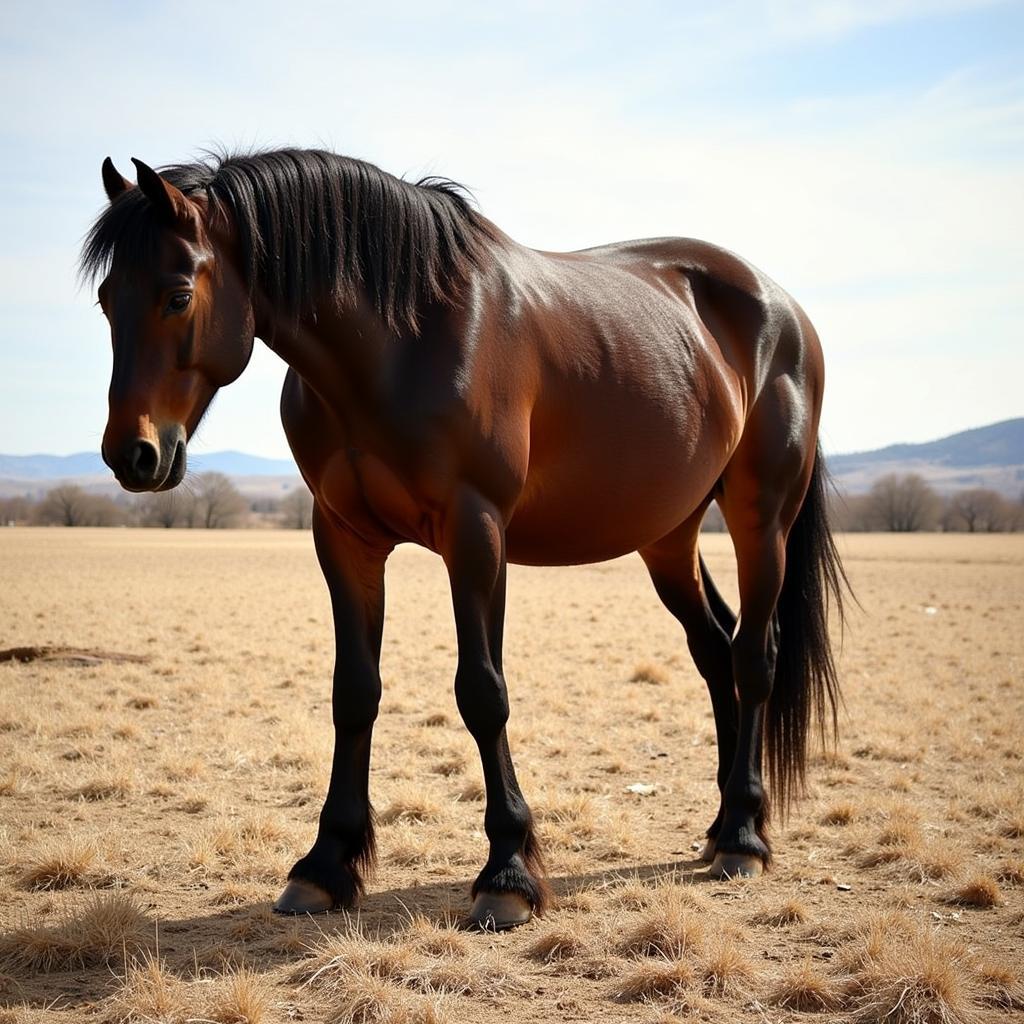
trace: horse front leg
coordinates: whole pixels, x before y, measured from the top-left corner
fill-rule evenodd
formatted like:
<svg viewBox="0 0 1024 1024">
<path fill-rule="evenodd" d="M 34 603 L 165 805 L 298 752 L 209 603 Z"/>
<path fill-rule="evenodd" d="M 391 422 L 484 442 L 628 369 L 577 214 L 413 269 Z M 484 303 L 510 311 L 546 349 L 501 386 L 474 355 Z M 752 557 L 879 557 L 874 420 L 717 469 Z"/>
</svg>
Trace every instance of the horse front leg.
<svg viewBox="0 0 1024 1024">
<path fill-rule="evenodd" d="M 474 900 L 469 920 L 478 927 L 502 929 L 522 924 L 544 909 L 547 893 L 531 815 L 516 778 L 505 729 L 510 710 L 502 666 L 502 648 L 506 571 L 504 524 L 496 508 L 479 495 L 467 490 L 458 496 L 446 522 L 443 553 L 450 579 L 459 649 L 455 691 L 459 711 L 480 752 L 486 791 L 485 831 L 489 842 L 489 859 L 471 889 Z"/>
<path fill-rule="evenodd" d="M 372 547 L 332 522 L 315 507 L 313 529 L 317 555 L 331 595 L 336 648 L 332 696 L 335 743 L 329 787 L 319 821 L 318 835 L 312 848 L 290 870 L 288 883 L 274 907 L 278 913 L 300 914 L 350 908 L 364 890 L 363 873 L 374 865 L 375 849 L 372 809 L 369 799 L 368 782 L 372 728 L 377 715 L 381 691 L 379 667 L 384 610 L 384 567 L 390 546 Z"/>
</svg>

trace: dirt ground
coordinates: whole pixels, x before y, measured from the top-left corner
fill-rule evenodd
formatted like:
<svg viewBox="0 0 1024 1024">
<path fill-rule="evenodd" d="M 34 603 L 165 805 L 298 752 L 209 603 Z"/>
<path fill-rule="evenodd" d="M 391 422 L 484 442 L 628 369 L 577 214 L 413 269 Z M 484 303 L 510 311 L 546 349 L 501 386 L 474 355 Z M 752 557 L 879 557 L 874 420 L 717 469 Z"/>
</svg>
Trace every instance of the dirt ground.
<svg viewBox="0 0 1024 1024">
<path fill-rule="evenodd" d="M 0 1007 L 0 1024 L 27 1021 L 671 1021 L 955 1021 L 1024 1019 L 1024 536 L 852 536 L 840 538 L 847 568 L 864 610 L 851 614 L 840 664 L 847 705 L 839 750 L 815 756 L 808 797 L 775 835 L 777 866 L 761 880 L 729 884 L 709 880 L 695 853 L 716 808 L 714 730 L 706 691 L 687 654 L 681 630 L 658 602 L 637 556 L 586 568 L 510 569 L 505 661 L 512 701 L 511 742 L 522 786 L 538 821 L 556 902 L 545 918 L 501 936 L 458 930 L 472 880 L 485 858 L 479 762 L 454 708 L 455 634 L 443 567 L 429 552 L 401 547 L 389 562 L 383 705 L 375 734 L 370 792 L 377 810 L 380 862 L 359 915 L 287 921 L 268 912 L 291 864 L 311 843 L 329 769 L 332 642 L 328 600 L 307 532 L 0 529 L 0 648 L 50 646 L 96 653 L 0 662 Z M 709 535 L 703 542 L 709 568 L 731 600 L 735 594 L 729 538 Z"/>
</svg>

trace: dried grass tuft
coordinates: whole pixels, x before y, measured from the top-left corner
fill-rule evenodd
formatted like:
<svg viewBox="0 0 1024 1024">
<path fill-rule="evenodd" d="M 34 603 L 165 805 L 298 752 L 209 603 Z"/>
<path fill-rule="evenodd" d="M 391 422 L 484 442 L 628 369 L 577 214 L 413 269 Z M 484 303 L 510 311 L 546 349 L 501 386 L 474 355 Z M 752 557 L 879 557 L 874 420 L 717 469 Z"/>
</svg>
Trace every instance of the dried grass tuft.
<svg viewBox="0 0 1024 1024">
<path fill-rule="evenodd" d="M 111 775 L 94 778 L 86 782 L 72 791 L 70 795 L 74 798 L 90 802 L 112 799 L 118 799 L 127 797 L 133 792 L 133 786 L 129 777 L 125 775 Z"/>
<path fill-rule="evenodd" d="M 217 980 L 213 996 L 204 1015 L 217 1024 L 261 1024 L 267 1017 L 271 1004 L 271 987 L 266 979 L 249 968 L 243 966 L 228 971 Z"/>
<path fill-rule="evenodd" d="M 707 995 L 724 997 L 737 996 L 747 993 L 756 974 L 753 963 L 747 958 L 733 941 L 727 937 L 720 937 L 702 958 L 701 967 L 701 979 L 703 992 Z"/>
<path fill-rule="evenodd" d="M 770 995 L 771 1002 L 783 1008 L 803 1013 L 818 1013 L 836 1010 L 840 1006 L 842 994 L 836 980 L 825 975 L 810 961 L 805 961 L 789 968 L 776 984 Z"/>
<path fill-rule="evenodd" d="M 89 873 L 97 858 L 97 849 L 92 842 L 71 840 L 52 841 L 31 857 L 19 879 L 20 887 L 32 890 L 60 890 L 84 884 L 89 880 Z"/>
<path fill-rule="evenodd" d="M 74 911 L 67 912 L 59 922 L 50 926 L 23 924 L 0 937 L 0 969 L 16 973 L 26 971 L 44 973 L 60 970 L 69 970 L 117 962 L 125 955 L 139 954 L 144 945 L 143 933 L 148 919 L 132 898 L 119 893 L 113 893 L 91 898 Z"/>
<path fill-rule="evenodd" d="M 1013 886 L 1024 885 L 1024 860 L 1020 859 L 1012 859 L 1001 864 L 996 873 L 996 878 L 1000 881 Z"/>
<path fill-rule="evenodd" d="M 664 961 L 649 961 L 636 966 L 622 981 L 614 992 L 614 997 L 622 1001 L 644 1001 L 667 997 L 674 998 L 678 997 L 694 986 L 695 978 L 693 967 L 687 961 L 680 959 L 668 959 Z"/>
<path fill-rule="evenodd" d="M 972 1019 L 977 986 L 966 950 L 959 944 L 897 915 L 877 915 L 864 931 L 846 959 L 853 969 L 846 988 L 854 1024 L 876 1024 L 879 1020 L 891 1024 L 959 1024 Z M 897 927 L 885 930 L 882 922 L 886 916 Z"/>
<path fill-rule="evenodd" d="M 988 876 L 981 875 L 974 877 L 959 888 L 948 898 L 948 902 L 958 905 L 982 909 L 990 909 L 1001 904 L 1002 899 L 998 883 Z"/>
<path fill-rule="evenodd" d="M 666 898 L 644 910 L 634 925 L 627 930 L 618 947 L 621 954 L 633 957 L 650 956 L 676 958 L 703 949 L 706 942 L 706 930 L 705 921 L 679 899 L 667 893 Z"/>
<path fill-rule="evenodd" d="M 631 682 L 660 686 L 665 685 L 671 680 L 668 673 L 661 667 L 652 663 L 646 662 L 637 665 L 630 678 Z"/>
<path fill-rule="evenodd" d="M 795 898 L 789 898 L 775 910 L 765 910 L 753 916 L 752 923 L 777 927 L 785 927 L 790 925 L 806 923 L 809 915 L 806 906 L 799 900 Z"/>
<path fill-rule="evenodd" d="M 1024 1010 L 1024 986 L 1017 971 L 1001 963 L 982 961 L 976 968 L 976 974 L 982 988 L 980 999 L 983 1004 L 1004 1010 Z"/>
<path fill-rule="evenodd" d="M 402 936 L 415 950 L 436 958 L 455 958 L 468 956 L 471 951 L 471 946 L 464 933 L 459 929 L 455 920 L 438 923 L 418 914 L 411 919 Z"/>
<path fill-rule="evenodd" d="M 527 947 L 526 954 L 533 959 L 548 962 L 562 961 L 576 957 L 583 953 L 587 946 L 584 928 L 577 921 L 549 927 L 538 935 Z"/>
<path fill-rule="evenodd" d="M 842 803 L 833 805 L 827 809 L 821 819 L 821 823 L 825 825 L 838 826 L 845 826 L 851 824 L 858 816 L 856 807 L 852 804 L 848 803 Z"/>
<path fill-rule="evenodd" d="M 440 812 L 440 804 L 420 787 L 410 785 L 402 788 L 393 796 L 389 804 L 378 816 L 378 821 L 385 825 L 397 822 L 423 822 L 435 819 Z"/>
<path fill-rule="evenodd" d="M 161 960 L 146 952 L 140 958 L 130 957 L 126 964 L 121 987 L 110 997 L 115 1020 L 120 1024 L 131 1024 L 157 1021 L 161 1024 L 183 1024 L 191 1015 L 187 987 L 181 979 L 169 971 Z"/>
</svg>

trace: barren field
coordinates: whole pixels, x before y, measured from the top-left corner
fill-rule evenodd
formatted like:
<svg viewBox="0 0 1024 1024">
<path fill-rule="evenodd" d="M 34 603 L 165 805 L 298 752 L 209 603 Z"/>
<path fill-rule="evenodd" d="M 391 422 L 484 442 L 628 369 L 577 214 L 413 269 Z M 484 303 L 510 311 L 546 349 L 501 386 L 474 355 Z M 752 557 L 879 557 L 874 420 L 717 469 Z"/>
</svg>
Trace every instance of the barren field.
<svg viewBox="0 0 1024 1024">
<path fill-rule="evenodd" d="M 375 734 L 371 789 L 378 816 L 379 866 L 359 914 L 290 920 L 269 912 L 291 862 L 310 845 L 329 770 L 332 642 L 328 600 L 307 533 L 8 529 L 0 531 L 0 647 L 58 647 L 87 652 L 0 663 L 0 1013 L 0 1024 L 27 1021 L 277 1022 L 774 1021 L 928 1022 L 1024 1019 L 1024 536 L 849 536 L 840 541 L 863 611 L 852 612 L 840 665 L 847 703 L 839 750 L 816 755 L 808 794 L 784 828 L 775 824 L 776 869 L 756 882 L 709 881 L 695 853 L 717 806 L 711 706 L 676 623 L 659 604 L 638 557 L 585 568 L 510 570 L 505 662 L 512 700 L 511 741 L 523 788 L 537 817 L 556 900 L 548 915 L 511 934 L 460 931 L 471 882 L 485 857 L 479 763 L 453 703 L 454 631 L 443 568 L 436 556 L 401 547 L 389 563 L 383 706 Z M 729 539 L 711 535 L 703 545 L 712 574 L 734 599 Z"/>
</svg>

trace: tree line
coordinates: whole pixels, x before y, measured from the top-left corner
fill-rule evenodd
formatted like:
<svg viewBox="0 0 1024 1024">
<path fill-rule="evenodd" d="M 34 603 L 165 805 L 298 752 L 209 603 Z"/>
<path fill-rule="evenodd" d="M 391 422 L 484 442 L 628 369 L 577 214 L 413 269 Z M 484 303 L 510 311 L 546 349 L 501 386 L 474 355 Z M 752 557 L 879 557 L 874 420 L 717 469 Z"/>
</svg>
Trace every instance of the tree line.
<svg viewBox="0 0 1024 1024">
<path fill-rule="evenodd" d="M 837 495 L 833 502 L 833 520 L 836 529 L 849 532 L 881 531 L 902 533 L 928 531 L 983 533 L 1015 532 L 1024 528 L 1024 496 L 1013 502 L 990 488 L 968 488 L 942 496 L 918 474 L 888 474 L 876 481 L 869 492 L 863 495 Z"/>
<path fill-rule="evenodd" d="M 0 525 L 46 525 L 71 527 L 98 526 L 102 527 L 133 526 L 160 528 L 194 528 L 215 529 L 261 526 L 301 529 L 310 529 L 313 503 L 309 489 L 301 485 L 280 498 L 262 497 L 250 500 L 243 496 L 227 476 L 217 472 L 207 472 L 188 478 L 184 484 L 170 491 L 114 498 L 90 492 L 76 485 L 64 484 L 53 487 L 39 498 L 21 497 L 0 498 Z"/>
<path fill-rule="evenodd" d="M 185 484 L 171 491 L 115 499 L 87 491 L 75 485 L 58 485 L 37 499 L 26 497 L 0 498 L 0 525 L 19 524 L 74 526 L 135 526 L 161 528 L 236 528 L 245 526 L 308 529 L 311 525 L 313 500 L 304 484 L 280 498 L 262 496 L 248 501 L 225 474 L 209 472 L 188 478 Z M 919 475 L 911 473 L 882 476 L 865 495 L 834 495 L 832 503 L 833 524 L 838 531 L 922 532 L 927 531 L 986 533 L 1024 531 L 1024 495 L 1015 502 L 988 488 L 970 488 L 942 496 Z M 703 529 L 715 532 L 724 530 L 724 522 L 716 505 L 711 505 Z"/>
<path fill-rule="evenodd" d="M 848 532 L 925 532 L 930 531 L 984 533 L 1016 532 L 1024 529 L 1024 494 L 1015 502 L 988 488 L 969 488 L 944 495 L 940 494 L 918 474 L 888 474 L 879 479 L 865 495 L 850 495 L 835 491 L 831 500 L 831 516 L 834 530 Z M 717 505 L 712 504 L 701 527 L 708 532 L 724 532 L 725 524 Z"/>
</svg>

